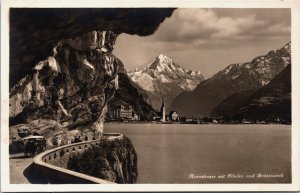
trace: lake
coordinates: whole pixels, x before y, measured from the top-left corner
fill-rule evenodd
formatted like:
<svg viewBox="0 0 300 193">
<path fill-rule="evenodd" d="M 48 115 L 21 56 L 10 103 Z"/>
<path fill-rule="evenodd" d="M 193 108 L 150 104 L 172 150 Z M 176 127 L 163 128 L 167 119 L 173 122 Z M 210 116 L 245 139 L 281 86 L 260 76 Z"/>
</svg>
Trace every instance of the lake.
<svg viewBox="0 0 300 193">
<path fill-rule="evenodd" d="M 195 125 L 173 124 L 126 124 L 110 123 L 105 125 L 105 132 L 117 132 L 122 133 L 130 138 L 138 155 L 138 161 L 139 183 L 287 183 L 291 182 L 291 125 Z"/>
</svg>

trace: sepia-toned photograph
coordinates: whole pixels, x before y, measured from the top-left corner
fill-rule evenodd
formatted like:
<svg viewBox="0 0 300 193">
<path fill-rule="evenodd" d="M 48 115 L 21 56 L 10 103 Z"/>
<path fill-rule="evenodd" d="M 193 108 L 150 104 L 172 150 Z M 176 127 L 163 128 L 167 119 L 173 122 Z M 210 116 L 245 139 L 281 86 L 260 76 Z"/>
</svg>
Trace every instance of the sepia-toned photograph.
<svg viewBox="0 0 300 193">
<path fill-rule="evenodd" d="M 9 7 L 9 64 L 9 79 L 8 140 L 7 144 L 9 153 L 7 164 L 9 184 L 224 184 L 292 184 L 292 122 L 292 73 L 292 12 L 290 8 L 184 8 L 169 7 L 102 8 L 69 8 Z"/>
</svg>

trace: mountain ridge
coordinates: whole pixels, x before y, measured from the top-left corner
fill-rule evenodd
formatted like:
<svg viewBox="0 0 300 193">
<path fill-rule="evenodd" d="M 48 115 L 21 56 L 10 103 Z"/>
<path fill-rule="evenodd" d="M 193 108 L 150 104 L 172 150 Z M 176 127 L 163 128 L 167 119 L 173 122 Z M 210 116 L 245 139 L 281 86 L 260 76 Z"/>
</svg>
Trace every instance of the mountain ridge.
<svg viewBox="0 0 300 193">
<path fill-rule="evenodd" d="M 215 107 L 222 101 L 232 94 L 252 89 L 257 89 L 267 84 L 290 63 L 290 48 L 291 44 L 290 42 L 285 45 L 282 48 L 270 51 L 265 55 L 258 56 L 249 62 L 232 64 L 220 71 L 210 78 L 202 82 L 191 92 L 183 92 L 174 99 L 171 105 L 171 108 L 176 109 L 181 115 L 190 116 L 209 116 L 214 107 Z"/>
<path fill-rule="evenodd" d="M 291 66 L 290 64 L 282 71 L 268 84 L 254 91 L 247 91 L 238 94 L 243 97 L 238 98 L 232 95 L 226 99 L 216 106 L 212 112 L 212 116 L 220 116 L 227 117 L 233 119 L 244 119 L 256 121 L 271 121 L 269 122 L 279 121 L 287 123 L 291 123 Z"/>
</svg>

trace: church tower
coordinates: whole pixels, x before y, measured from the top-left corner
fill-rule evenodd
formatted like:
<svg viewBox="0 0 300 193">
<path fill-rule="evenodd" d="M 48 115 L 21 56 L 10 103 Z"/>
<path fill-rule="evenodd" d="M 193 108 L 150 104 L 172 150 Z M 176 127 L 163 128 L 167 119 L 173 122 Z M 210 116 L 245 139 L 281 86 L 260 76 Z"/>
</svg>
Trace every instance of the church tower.
<svg viewBox="0 0 300 193">
<path fill-rule="evenodd" d="M 162 105 L 160 111 L 161 109 L 161 121 L 164 122 L 166 121 L 166 109 L 164 103 L 164 97 L 162 100 Z"/>
</svg>

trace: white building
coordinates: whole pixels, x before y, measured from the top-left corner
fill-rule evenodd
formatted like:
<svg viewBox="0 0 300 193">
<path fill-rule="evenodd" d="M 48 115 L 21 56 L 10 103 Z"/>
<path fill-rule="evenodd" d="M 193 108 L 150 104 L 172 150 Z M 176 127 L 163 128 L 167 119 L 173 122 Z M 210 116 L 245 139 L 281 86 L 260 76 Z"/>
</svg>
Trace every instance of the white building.
<svg viewBox="0 0 300 193">
<path fill-rule="evenodd" d="M 179 121 L 179 117 L 178 113 L 174 110 L 172 111 L 170 111 L 169 114 L 169 120 L 172 121 L 177 121 L 175 122 Z"/>
<path fill-rule="evenodd" d="M 164 99 L 162 100 L 161 113 L 161 121 L 164 122 L 166 121 L 166 109 L 164 103 Z"/>
<path fill-rule="evenodd" d="M 117 118 L 128 119 L 137 121 L 139 120 L 139 116 L 135 113 L 130 105 L 119 105 L 113 112 L 113 114 L 114 118 L 119 119 Z"/>
</svg>

